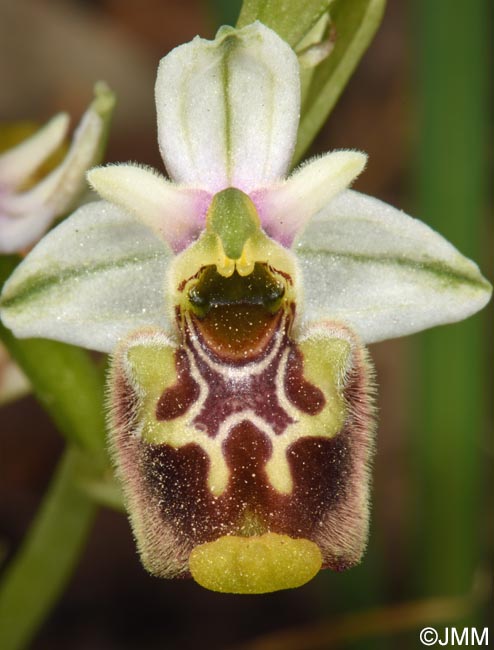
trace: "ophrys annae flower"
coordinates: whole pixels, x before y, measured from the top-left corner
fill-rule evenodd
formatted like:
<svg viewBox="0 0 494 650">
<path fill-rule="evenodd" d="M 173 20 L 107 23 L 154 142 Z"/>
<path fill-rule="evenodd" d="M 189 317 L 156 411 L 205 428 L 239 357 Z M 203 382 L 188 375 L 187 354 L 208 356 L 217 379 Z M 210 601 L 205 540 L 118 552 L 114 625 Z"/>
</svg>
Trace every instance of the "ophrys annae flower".
<svg viewBox="0 0 494 650">
<path fill-rule="evenodd" d="M 70 146 L 63 160 L 47 174 L 33 183 L 32 178 L 42 165 L 63 144 L 69 125 L 69 116 L 65 113 L 57 114 L 35 133 L 14 147 L 0 154 L 0 253 L 18 252 L 34 245 L 57 219 L 74 209 L 86 187 L 85 178 L 86 171 L 101 161 L 115 99 L 113 94 L 105 84 L 100 82 L 95 87 L 95 98 L 85 112 L 75 132 Z"/>
<path fill-rule="evenodd" d="M 84 206 L 38 245 L 7 283 L 2 297 L 2 320 L 20 336 L 47 336 L 114 353 L 110 379 L 110 445 L 143 563 L 154 574 L 165 577 L 189 575 L 211 590 L 257 593 L 301 585 L 323 567 L 339 570 L 358 563 L 366 544 L 369 506 L 369 467 L 373 444 L 372 374 L 364 344 L 463 318 L 483 307 L 491 291 L 475 265 L 425 225 L 373 198 L 345 189 L 365 165 L 365 155 L 350 151 L 334 152 L 306 163 L 287 178 L 299 116 L 298 62 L 291 49 L 270 30 L 258 23 L 240 30 L 222 28 L 213 42 L 197 39 L 171 52 L 160 64 L 156 89 L 160 148 L 172 183 L 151 170 L 133 165 L 104 166 L 89 173 L 89 181 L 106 201 Z"/>
<path fill-rule="evenodd" d="M 41 128 L 14 146 L 0 152 L 0 254 L 13 253 L 23 254 L 37 243 L 54 222 L 68 213 L 78 204 L 87 188 L 86 173 L 88 169 L 101 162 L 115 100 L 113 93 L 104 83 L 98 82 L 94 89 L 95 97 L 82 117 L 67 151 L 63 151 L 70 118 L 64 112 L 54 116 Z M 0 344 L 0 403 L 15 399 L 30 391 L 29 381 L 10 357 L 6 350 Z M 54 162 L 63 154 L 61 161 Z M 8 124 L 5 131 L 10 132 Z"/>
</svg>

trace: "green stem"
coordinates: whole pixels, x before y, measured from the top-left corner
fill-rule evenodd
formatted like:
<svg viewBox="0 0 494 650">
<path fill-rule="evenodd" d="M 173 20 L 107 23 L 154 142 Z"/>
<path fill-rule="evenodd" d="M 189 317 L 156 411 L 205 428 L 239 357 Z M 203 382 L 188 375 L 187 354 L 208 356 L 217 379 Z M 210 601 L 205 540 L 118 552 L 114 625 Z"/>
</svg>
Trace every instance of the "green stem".
<svg viewBox="0 0 494 650">
<path fill-rule="evenodd" d="M 321 572 L 318 579 L 320 590 L 321 617 L 324 621 L 331 620 L 340 620 L 350 616 L 356 616 L 384 602 L 386 598 L 383 579 L 385 575 L 383 557 L 383 549 L 378 530 L 371 526 L 369 545 L 360 564 L 352 569 L 339 573 L 328 571 Z M 387 640 L 382 638 L 370 638 L 363 640 L 366 635 L 360 635 L 352 642 L 352 650 L 387 650 Z M 322 627 L 327 624 L 321 623 Z"/>
<path fill-rule="evenodd" d="M 82 550 L 97 507 L 93 498 L 78 485 L 99 479 L 106 468 L 103 374 L 85 351 L 75 347 L 47 340 L 17 339 L 7 329 L 0 325 L 0 338 L 31 382 L 35 394 L 66 438 L 75 444 L 65 454 L 32 526 L 17 556 L 6 570 L 0 589 L 0 647 L 4 650 L 16 650 L 26 646 L 58 599 L 70 577 Z M 17 259 L 13 257 L 0 257 L 0 286 L 16 266 Z"/>
<path fill-rule="evenodd" d="M 88 459 L 79 451 L 73 448 L 65 452 L 39 512 L 18 554 L 6 571 L 0 589 L 0 647 L 4 650 L 17 650 L 26 647 L 66 586 L 82 550 L 93 521 L 96 509 L 95 503 L 77 487 L 76 478 L 80 471 L 87 471 Z"/>
<path fill-rule="evenodd" d="M 418 403 L 415 431 L 419 501 L 416 545 L 417 551 L 415 580 L 420 593 L 460 594 L 470 588 L 480 557 L 479 516 L 483 508 L 481 478 L 484 469 L 480 452 L 485 426 L 485 400 L 484 385 L 486 352 L 483 337 L 482 317 L 479 315 L 467 322 L 427 333 L 421 337 L 421 398 Z M 488 136 L 485 110 L 488 78 L 487 31 L 489 19 L 487 2 L 455 3 L 454 10 L 449 0 L 421 0 L 419 4 L 417 53 L 419 57 L 420 145 L 418 166 L 419 216 L 441 232 L 465 253 L 479 260 L 481 256 L 483 217 L 487 201 L 485 167 Z"/>
<path fill-rule="evenodd" d="M 416 641 L 419 629 L 433 625 L 439 629 L 446 623 L 458 621 L 469 615 L 476 603 L 473 595 L 468 594 L 462 597 L 438 598 L 395 604 L 378 608 L 370 608 L 361 612 L 355 612 L 337 617 L 329 622 L 318 623 L 301 627 L 286 628 L 280 631 L 256 638 L 244 644 L 235 646 L 233 650 L 326 650 L 334 648 L 356 648 L 355 641 L 362 641 L 361 648 L 371 648 L 374 637 L 382 640 L 373 647 L 383 648 L 383 638 L 409 630 L 418 630 L 413 637 Z M 401 644 L 393 647 L 405 647 Z M 415 643 L 412 647 L 417 648 Z"/>
</svg>

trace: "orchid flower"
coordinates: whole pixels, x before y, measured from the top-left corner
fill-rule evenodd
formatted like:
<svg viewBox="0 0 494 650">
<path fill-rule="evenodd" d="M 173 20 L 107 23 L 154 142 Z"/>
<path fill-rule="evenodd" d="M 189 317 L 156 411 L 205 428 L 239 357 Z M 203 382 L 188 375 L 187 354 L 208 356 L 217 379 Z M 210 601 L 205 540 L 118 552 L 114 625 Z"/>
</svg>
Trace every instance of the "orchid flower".
<svg viewBox="0 0 494 650">
<path fill-rule="evenodd" d="M 33 175 L 63 143 L 68 129 L 69 121 L 68 114 L 58 113 L 40 130 L 16 146 L 0 154 L 0 253 L 21 253 L 38 241 L 57 218 L 67 214 L 75 205 L 86 187 L 85 176 L 88 169 L 100 161 L 114 104 L 114 95 L 102 82 L 95 86 L 95 97 L 83 116 L 73 138 L 72 143 L 63 161 L 39 182 L 33 185 Z M 29 381 L 21 370 L 11 358 L 5 348 L 0 343 L 0 404 L 21 397 L 30 391 Z"/>
<path fill-rule="evenodd" d="M 58 149 L 65 139 L 69 123 L 68 114 L 58 113 L 42 128 L 20 144 L 0 155 L 0 253 L 10 253 L 22 251 L 37 242 L 56 219 L 68 213 L 75 205 L 86 186 L 85 179 L 86 171 L 100 161 L 109 122 L 114 103 L 114 96 L 102 82 L 95 86 L 95 98 L 83 116 L 73 138 L 72 143 L 63 161 L 38 183 L 28 189 L 24 188 L 38 168 Z"/>
<path fill-rule="evenodd" d="M 159 146 L 171 181 L 148 168 L 127 164 L 95 168 L 87 178 L 104 200 L 85 205 L 43 239 L 11 276 L 3 291 L 1 318 L 18 335 L 54 338 L 114 354 L 109 379 L 110 447 L 143 564 L 151 573 L 163 577 L 190 576 L 210 590 L 241 593 L 259 593 L 302 585 L 322 567 L 340 570 L 358 563 L 366 546 L 369 504 L 369 478 L 374 432 L 373 375 L 365 344 L 465 318 L 486 305 L 491 290 L 476 266 L 428 226 L 377 200 L 346 188 L 365 166 L 365 154 L 339 150 L 311 160 L 288 175 L 299 120 L 299 73 L 296 55 L 276 34 L 258 22 L 241 29 L 221 28 L 213 42 L 198 38 L 175 49 L 160 62 L 156 86 Z"/>
</svg>

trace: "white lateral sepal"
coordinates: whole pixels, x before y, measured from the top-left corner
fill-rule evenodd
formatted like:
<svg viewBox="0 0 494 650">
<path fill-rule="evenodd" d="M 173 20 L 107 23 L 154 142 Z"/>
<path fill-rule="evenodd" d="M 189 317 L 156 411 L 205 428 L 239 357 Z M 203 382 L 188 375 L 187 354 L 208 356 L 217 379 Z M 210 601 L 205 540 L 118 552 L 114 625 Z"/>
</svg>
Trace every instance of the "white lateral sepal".
<svg viewBox="0 0 494 650">
<path fill-rule="evenodd" d="M 441 236 L 423 223 L 378 200 L 348 189 L 339 195 L 318 215 L 313 219 L 295 243 L 294 248 L 302 270 L 305 299 L 302 309 L 307 320 L 329 318 L 347 323 L 357 331 L 365 343 L 369 343 L 413 333 L 434 326 L 464 319 L 482 308 L 490 299 L 491 287 L 482 276 L 476 264 L 463 256 Z"/>
<path fill-rule="evenodd" d="M 3 321 L 18 337 L 40 337 L 58 340 L 105 352 L 111 352 L 119 340 L 135 329 L 145 326 L 167 327 L 165 288 L 164 284 L 167 266 L 171 253 L 164 243 L 133 216 L 110 204 L 103 202 L 94 202 L 85 205 L 41 240 L 25 261 L 20 264 L 5 285 L 2 293 L 0 314 Z"/>
</svg>

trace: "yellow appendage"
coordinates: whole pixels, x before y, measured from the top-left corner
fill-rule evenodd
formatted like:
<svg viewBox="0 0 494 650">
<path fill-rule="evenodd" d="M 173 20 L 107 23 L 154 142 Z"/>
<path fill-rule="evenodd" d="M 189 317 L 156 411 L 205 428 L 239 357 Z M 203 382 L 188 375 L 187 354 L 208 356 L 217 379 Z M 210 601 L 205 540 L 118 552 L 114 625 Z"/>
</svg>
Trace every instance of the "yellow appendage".
<svg viewBox="0 0 494 650">
<path fill-rule="evenodd" d="M 315 543 L 305 539 L 295 539 L 288 536 L 274 533 L 267 533 L 262 535 L 246 537 L 236 536 L 224 536 L 214 541 L 200 545 L 194 548 L 189 558 L 189 566 L 193 579 L 203 587 L 218 592 L 244 594 L 258 594 L 299 587 L 313 578 L 321 568 L 322 558 L 319 548 Z"/>
</svg>

